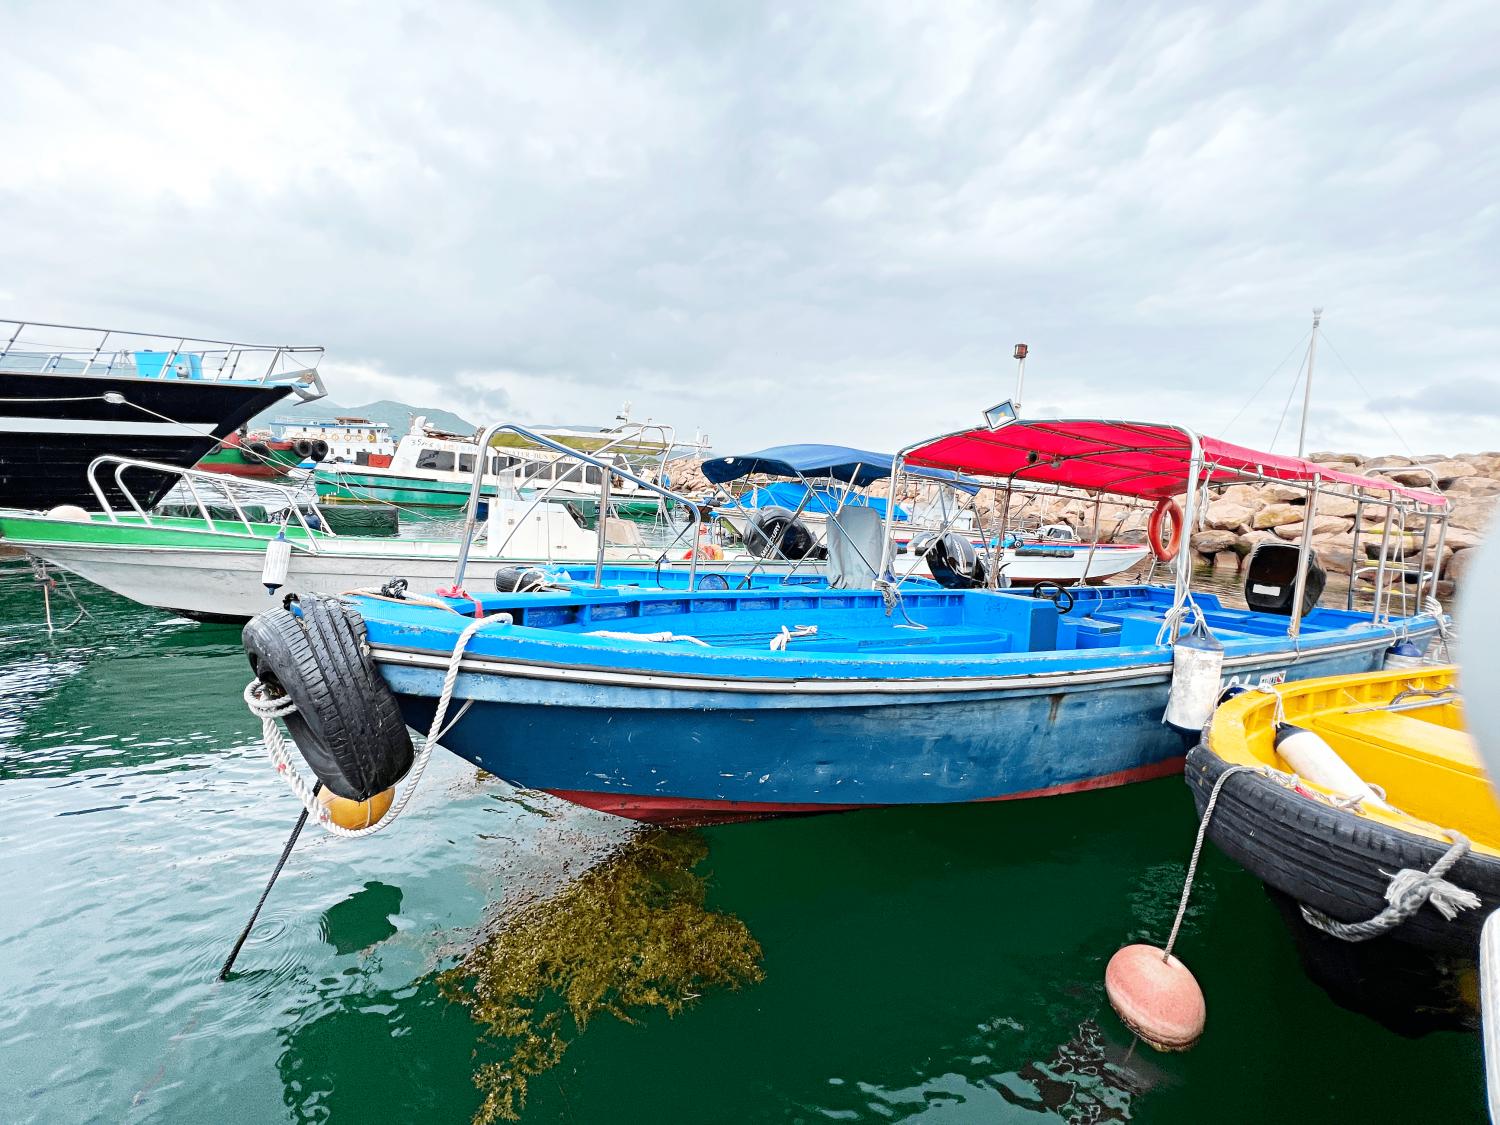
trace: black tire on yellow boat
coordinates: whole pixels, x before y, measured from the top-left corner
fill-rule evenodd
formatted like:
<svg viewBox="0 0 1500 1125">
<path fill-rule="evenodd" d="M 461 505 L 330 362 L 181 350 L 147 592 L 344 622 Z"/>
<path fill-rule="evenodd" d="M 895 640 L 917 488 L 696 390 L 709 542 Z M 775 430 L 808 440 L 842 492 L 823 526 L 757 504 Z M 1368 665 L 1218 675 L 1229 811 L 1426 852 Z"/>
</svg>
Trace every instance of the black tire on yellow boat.
<svg viewBox="0 0 1500 1125">
<path fill-rule="evenodd" d="M 1343 922 L 1360 922 L 1372 918 L 1387 906 L 1384 895 L 1392 874 L 1404 867 L 1426 871 L 1449 849 L 1446 843 L 1398 830 L 1300 794 L 1259 773 L 1241 772 L 1229 778 L 1220 793 L 1207 835 L 1231 859 L 1271 888 Z M 1449 921 L 1428 904 L 1386 937 L 1440 952 L 1476 957 L 1481 927 L 1490 913 L 1500 905 L 1500 859 L 1471 853 L 1460 859 L 1447 875 L 1447 880 L 1480 896 L 1482 905 Z M 1210 794 L 1229 764 L 1201 743 L 1187 755 L 1185 774 L 1200 817 Z"/>
</svg>

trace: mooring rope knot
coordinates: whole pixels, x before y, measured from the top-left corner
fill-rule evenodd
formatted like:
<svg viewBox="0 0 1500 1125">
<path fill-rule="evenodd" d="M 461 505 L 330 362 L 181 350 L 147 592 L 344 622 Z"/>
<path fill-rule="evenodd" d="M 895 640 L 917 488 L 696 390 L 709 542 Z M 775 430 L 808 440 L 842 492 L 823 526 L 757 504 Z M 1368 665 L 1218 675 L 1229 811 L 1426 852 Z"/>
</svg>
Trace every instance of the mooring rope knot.
<svg viewBox="0 0 1500 1125">
<path fill-rule="evenodd" d="M 445 723 L 465 650 L 473 635 L 486 624 L 512 624 L 510 614 L 497 614 L 470 622 L 457 638 L 445 675 L 434 716 L 422 746 L 399 794 L 386 814 L 372 826 L 349 830 L 333 822 L 328 808 L 318 800 L 317 785 L 308 781 L 298 768 L 279 721 L 297 710 L 292 698 L 256 678 L 245 687 L 243 696 L 249 710 L 262 721 L 263 742 L 276 772 L 281 774 L 308 814 L 331 834 L 346 838 L 358 838 L 376 833 L 395 821 L 402 813 L 418 787 L 434 748 L 446 730 Z M 454 721 L 468 708 L 466 703 Z"/>
<path fill-rule="evenodd" d="M 1447 921 L 1452 921 L 1460 911 L 1479 907 L 1482 901 L 1476 894 L 1449 881 L 1444 877 L 1471 848 L 1471 842 L 1462 833 L 1449 829 L 1444 829 L 1453 843 L 1428 871 L 1401 869 L 1392 876 L 1384 894 L 1388 906 L 1375 916 L 1362 922 L 1344 923 L 1306 905 L 1300 907 L 1305 920 L 1314 927 L 1341 939 L 1352 942 L 1364 941 L 1384 934 L 1408 921 L 1428 901 Z"/>
</svg>

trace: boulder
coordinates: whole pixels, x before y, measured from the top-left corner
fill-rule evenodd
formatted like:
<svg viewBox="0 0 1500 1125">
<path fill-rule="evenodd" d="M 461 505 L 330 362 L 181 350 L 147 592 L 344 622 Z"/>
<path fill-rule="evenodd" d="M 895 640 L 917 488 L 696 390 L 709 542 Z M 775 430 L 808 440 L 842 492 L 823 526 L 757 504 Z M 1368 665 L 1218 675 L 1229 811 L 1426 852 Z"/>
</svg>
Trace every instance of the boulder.
<svg viewBox="0 0 1500 1125">
<path fill-rule="evenodd" d="M 1331 465 L 1340 464 L 1359 465 L 1365 460 L 1360 454 L 1322 451 L 1310 454 L 1306 459 L 1314 462 Z"/>
<path fill-rule="evenodd" d="M 1500 452 L 1485 452 L 1474 454 L 1462 454 L 1453 459 L 1472 465 L 1480 475 L 1493 478 L 1500 478 Z"/>
<path fill-rule="evenodd" d="M 1409 469 L 1398 469 L 1385 471 L 1381 475 L 1408 487 L 1423 489 L 1432 489 L 1436 487 L 1441 487 L 1441 481 L 1432 470 L 1426 466 L 1415 466 Z"/>
<path fill-rule="evenodd" d="M 1253 508 L 1261 506 L 1261 500 L 1258 487 L 1250 484 L 1237 484 L 1226 487 L 1218 499 L 1222 501 L 1230 501 L 1246 504 Z"/>
<path fill-rule="evenodd" d="M 1312 540 L 1312 545 L 1325 569 L 1331 572 L 1343 574 L 1351 574 L 1351 549 L 1353 545 L 1352 535 L 1315 535 Z"/>
<path fill-rule="evenodd" d="M 1252 553 L 1255 547 L 1262 542 L 1283 542 L 1272 530 L 1252 530 L 1238 537 L 1237 549 L 1243 554 L 1247 556 Z"/>
<path fill-rule="evenodd" d="M 1227 530 L 1204 530 L 1193 534 L 1190 541 L 1191 547 L 1197 553 L 1212 557 L 1221 552 L 1234 550 L 1240 538 L 1235 532 Z"/>
<path fill-rule="evenodd" d="M 1208 528 L 1236 531 L 1249 528 L 1252 519 L 1255 515 L 1257 509 L 1253 504 L 1225 498 L 1209 503 L 1205 511 L 1205 521 Z"/>
<path fill-rule="evenodd" d="M 1362 462 L 1361 471 L 1367 473 L 1382 469 L 1395 468 L 1410 466 L 1414 463 L 1411 458 L 1393 455 L 1389 455 Z"/>
<path fill-rule="evenodd" d="M 1456 550 L 1468 549 L 1479 546 L 1483 538 L 1478 532 L 1470 529 L 1450 526 L 1444 534 L 1443 539 L 1445 545 Z M 1435 527 L 1432 534 L 1434 542 L 1439 534 Z"/>
<path fill-rule="evenodd" d="M 1272 503 L 1255 513 L 1252 520 L 1252 528 L 1258 530 L 1270 529 L 1286 524 L 1302 522 L 1305 512 L 1304 507 L 1285 503 Z"/>
<path fill-rule="evenodd" d="M 1455 497 L 1466 496 L 1491 496 L 1500 494 L 1500 480 L 1484 476 L 1474 475 L 1453 480 L 1450 485 L 1445 487 L 1445 491 Z"/>
<path fill-rule="evenodd" d="M 1316 510 L 1319 517 L 1326 516 L 1353 517 L 1360 507 L 1355 500 L 1348 496 L 1320 492 L 1316 504 Z"/>
<path fill-rule="evenodd" d="M 1213 557 L 1213 569 L 1217 571 L 1238 571 L 1242 559 L 1236 550 L 1224 550 L 1216 553 Z"/>
<path fill-rule="evenodd" d="M 1456 583 L 1462 581 L 1469 567 L 1478 558 L 1478 553 L 1469 547 L 1452 552 L 1448 559 L 1440 577 Z"/>
<path fill-rule="evenodd" d="M 1471 476 L 1479 475 L 1477 467 L 1456 459 L 1444 459 L 1423 465 L 1430 470 L 1437 479 L 1440 486 L 1445 489 L 1457 480 Z"/>
<path fill-rule="evenodd" d="M 1305 490 L 1287 485 L 1273 483 L 1257 486 L 1256 491 L 1258 499 L 1266 503 L 1305 502 L 1306 494 Z"/>
<path fill-rule="evenodd" d="M 1349 522 L 1340 517 L 1330 517 L 1319 514 L 1312 520 L 1312 532 L 1313 536 L 1335 534 L 1341 534 L 1349 529 Z M 1291 523 L 1278 524 L 1274 528 L 1275 535 L 1290 542 L 1300 540 L 1307 525 L 1305 520 Z"/>
<path fill-rule="evenodd" d="M 1496 496 L 1457 499 L 1449 518 L 1450 527 L 1478 531 L 1483 531 L 1489 522 L 1495 508 Z"/>
</svg>

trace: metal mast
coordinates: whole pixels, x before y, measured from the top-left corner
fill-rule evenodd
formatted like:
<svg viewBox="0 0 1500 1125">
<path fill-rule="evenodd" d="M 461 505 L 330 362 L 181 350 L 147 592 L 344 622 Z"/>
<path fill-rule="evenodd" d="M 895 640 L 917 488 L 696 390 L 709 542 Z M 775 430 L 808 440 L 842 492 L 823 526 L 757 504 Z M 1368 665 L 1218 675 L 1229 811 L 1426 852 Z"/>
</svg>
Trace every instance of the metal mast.
<svg viewBox="0 0 1500 1125">
<path fill-rule="evenodd" d="M 1013 402 L 1018 416 L 1022 403 L 1022 396 L 1024 385 L 1024 370 L 1025 362 L 1028 352 L 1028 345 L 1024 343 L 1018 343 L 1014 349 L 1013 355 L 1018 364 L 1017 386 Z"/>
<path fill-rule="evenodd" d="M 1321 307 L 1313 309 L 1313 322 L 1308 354 L 1303 406 L 1298 440 L 1297 457 L 1302 458 L 1305 452 L 1305 438 L 1310 406 L 1312 382 L 1316 350 L 1316 343 L 1322 311 Z"/>
</svg>

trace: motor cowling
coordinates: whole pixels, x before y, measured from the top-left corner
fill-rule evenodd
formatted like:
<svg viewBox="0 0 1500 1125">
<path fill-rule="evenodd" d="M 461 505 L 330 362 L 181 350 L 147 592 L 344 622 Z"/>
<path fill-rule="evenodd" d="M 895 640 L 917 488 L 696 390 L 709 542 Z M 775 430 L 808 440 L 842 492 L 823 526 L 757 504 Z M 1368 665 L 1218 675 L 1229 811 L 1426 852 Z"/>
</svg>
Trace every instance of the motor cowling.
<svg viewBox="0 0 1500 1125">
<path fill-rule="evenodd" d="M 551 589 L 558 589 L 549 580 L 545 571 L 538 567 L 509 566 L 500 568 L 495 573 L 494 584 L 497 591 L 503 593 L 520 593 L 539 592 Z"/>
<path fill-rule="evenodd" d="M 790 510 L 776 505 L 755 510 L 749 518 L 743 536 L 746 549 L 757 558 L 799 560 L 813 556 L 818 545 L 815 537 L 803 522 Z"/>
<path fill-rule="evenodd" d="M 950 531 L 913 541 L 912 550 L 924 558 L 933 577 L 944 587 L 958 589 L 982 587 L 986 584 L 988 576 L 986 563 L 969 539 L 955 532 Z"/>
<path fill-rule="evenodd" d="M 369 651 L 365 625 L 358 612 L 335 596 L 304 595 L 284 607 L 261 614 L 245 626 L 242 639 L 253 673 L 265 687 L 289 697 L 296 709 L 283 717 L 287 728 L 308 766 L 327 790 L 350 801 L 363 802 L 393 787 L 412 766 L 415 752 L 395 696 L 382 678 Z"/>
</svg>

